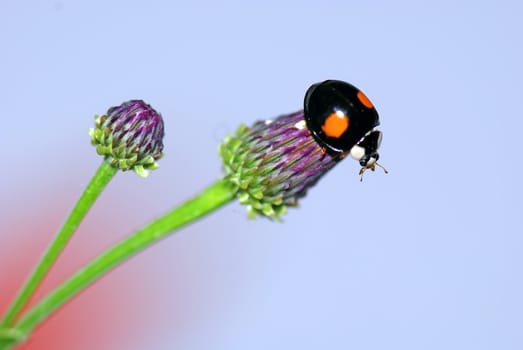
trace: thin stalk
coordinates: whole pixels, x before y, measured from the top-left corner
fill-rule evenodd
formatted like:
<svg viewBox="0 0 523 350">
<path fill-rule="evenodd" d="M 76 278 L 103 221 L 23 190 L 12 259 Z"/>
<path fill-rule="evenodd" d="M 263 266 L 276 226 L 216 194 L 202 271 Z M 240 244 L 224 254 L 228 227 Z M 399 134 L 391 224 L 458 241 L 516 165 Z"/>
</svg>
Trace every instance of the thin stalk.
<svg viewBox="0 0 523 350">
<path fill-rule="evenodd" d="M 23 334 L 26 338 L 35 327 L 62 305 L 112 269 L 135 254 L 165 237 L 173 231 L 198 219 L 231 201 L 235 197 L 235 192 L 229 184 L 223 180 L 219 180 L 196 196 L 147 225 L 121 241 L 98 256 L 74 275 L 51 292 L 40 302 L 26 313 L 12 329 L 18 334 Z M 3 345 L 0 342 L 0 349 L 9 349 L 12 344 Z"/>
<path fill-rule="evenodd" d="M 8 328 L 17 317 L 22 309 L 29 301 L 40 284 L 47 274 L 81 222 L 100 194 L 116 173 L 118 169 L 112 166 L 104 160 L 96 172 L 79 199 L 61 228 L 35 268 L 10 306 L 0 324 L 0 330 Z"/>
</svg>

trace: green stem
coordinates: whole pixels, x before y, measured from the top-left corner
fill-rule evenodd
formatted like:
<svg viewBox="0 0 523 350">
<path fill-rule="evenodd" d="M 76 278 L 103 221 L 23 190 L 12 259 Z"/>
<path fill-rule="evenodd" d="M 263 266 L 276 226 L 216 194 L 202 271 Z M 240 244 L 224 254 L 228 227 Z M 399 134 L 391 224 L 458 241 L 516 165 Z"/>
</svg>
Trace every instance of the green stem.
<svg viewBox="0 0 523 350">
<path fill-rule="evenodd" d="M 192 222 L 231 201 L 235 197 L 235 192 L 229 184 L 223 180 L 219 180 L 196 196 L 152 222 L 107 250 L 93 260 L 74 275 L 55 289 L 39 303 L 27 312 L 13 328 L 20 333 L 27 336 L 32 330 L 36 326 L 63 304 L 106 273 L 119 264 L 150 245 L 165 237 L 173 231 Z M 3 347 L 0 342 L 0 350 Z"/>
<path fill-rule="evenodd" d="M 107 162 L 103 161 L 61 228 L 36 267 L 32 272 L 13 302 L 10 306 L 0 324 L 0 329 L 4 329 L 9 327 L 29 300 L 48 272 L 68 242 L 78 226 L 102 191 L 117 172 L 117 168 L 113 167 Z"/>
</svg>

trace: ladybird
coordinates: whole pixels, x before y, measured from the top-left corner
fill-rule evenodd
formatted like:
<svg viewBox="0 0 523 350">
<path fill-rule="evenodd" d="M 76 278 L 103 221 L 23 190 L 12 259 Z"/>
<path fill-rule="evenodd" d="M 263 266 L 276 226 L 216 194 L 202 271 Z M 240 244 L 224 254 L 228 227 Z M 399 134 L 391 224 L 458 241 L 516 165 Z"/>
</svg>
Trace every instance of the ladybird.
<svg viewBox="0 0 523 350">
<path fill-rule="evenodd" d="M 362 91 L 347 82 L 336 80 L 327 80 L 313 85 L 307 90 L 304 100 L 304 119 L 310 133 L 323 150 L 341 158 L 349 154 L 362 165 L 360 172 L 361 177 L 367 168 L 374 171 L 376 165 L 382 168 L 387 172 L 377 161 L 379 157 L 378 150 L 382 137 L 381 131 L 374 129 L 380 124 L 378 114 L 372 102 Z"/>
</svg>

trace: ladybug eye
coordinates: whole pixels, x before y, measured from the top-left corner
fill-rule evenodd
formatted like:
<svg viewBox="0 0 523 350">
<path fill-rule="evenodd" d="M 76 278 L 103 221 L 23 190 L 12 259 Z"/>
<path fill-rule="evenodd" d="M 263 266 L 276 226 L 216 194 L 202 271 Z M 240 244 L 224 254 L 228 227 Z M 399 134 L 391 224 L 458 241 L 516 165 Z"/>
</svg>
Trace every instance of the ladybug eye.
<svg viewBox="0 0 523 350">
<path fill-rule="evenodd" d="M 361 158 L 359 162 L 362 167 L 367 167 L 368 164 L 371 158 L 371 156 L 367 154 L 365 155 Z"/>
</svg>

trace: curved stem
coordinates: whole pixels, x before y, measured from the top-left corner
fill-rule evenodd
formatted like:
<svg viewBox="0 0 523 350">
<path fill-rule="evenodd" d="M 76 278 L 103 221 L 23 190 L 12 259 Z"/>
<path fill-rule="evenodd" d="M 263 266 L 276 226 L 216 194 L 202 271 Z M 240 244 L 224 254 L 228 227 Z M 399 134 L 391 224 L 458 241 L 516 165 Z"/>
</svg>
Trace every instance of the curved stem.
<svg viewBox="0 0 523 350">
<path fill-rule="evenodd" d="M 0 323 L 0 329 L 7 328 L 11 325 L 22 309 L 30 299 L 68 242 L 78 226 L 103 190 L 117 172 L 117 168 L 113 167 L 107 162 L 103 161 L 64 223 L 56 236 L 29 277 L 11 305 Z"/>
<path fill-rule="evenodd" d="M 152 222 L 107 250 L 93 260 L 74 275 L 55 289 L 39 303 L 27 312 L 13 328 L 17 331 L 27 336 L 31 330 L 58 308 L 81 291 L 113 268 L 140 251 L 163 238 L 173 231 L 207 214 L 229 202 L 234 198 L 235 192 L 227 182 L 219 180 L 196 196 Z"/>
</svg>

